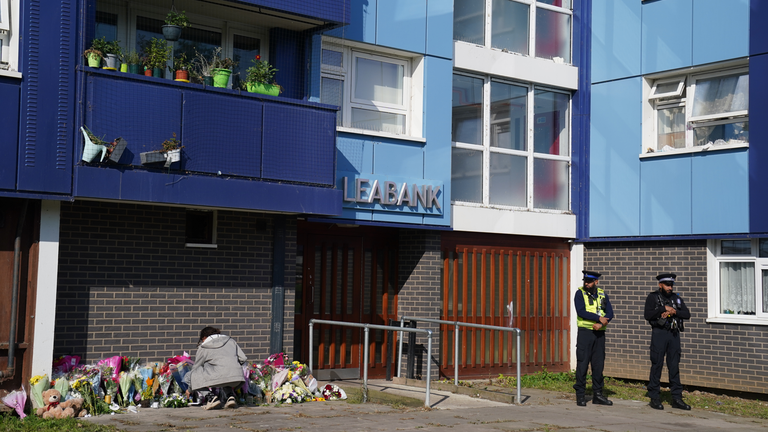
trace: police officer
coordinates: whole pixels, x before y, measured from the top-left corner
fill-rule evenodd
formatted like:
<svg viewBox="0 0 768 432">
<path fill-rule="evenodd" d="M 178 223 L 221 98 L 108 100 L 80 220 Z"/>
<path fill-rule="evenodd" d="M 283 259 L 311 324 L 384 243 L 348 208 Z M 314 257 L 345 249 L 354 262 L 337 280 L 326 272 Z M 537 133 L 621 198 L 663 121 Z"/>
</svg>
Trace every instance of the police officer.
<svg viewBox="0 0 768 432">
<path fill-rule="evenodd" d="M 682 400 L 682 386 L 679 374 L 679 364 L 681 353 L 680 332 L 684 331 L 683 320 L 690 319 L 690 312 L 681 298 L 673 291 L 676 275 L 672 273 L 665 273 L 657 276 L 659 290 L 649 294 L 645 302 L 644 317 L 652 327 L 652 334 L 650 350 L 651 365 L 649 381 L 647 388 L 650 399 L 650 406 L 655 409 L 664 410 L 660 400 L 660 381 L 665 355 L 668 369 L 672 400 L 671 407 L 687 410 L 692 408 Z"/>
<path fill-rule="evenodd" d="M 574 297 L 574 303 L 577 314 L 577 324 L 578 330 L 576 352 L 577 361 L 576 374 L 576 382 L 573 387 L 576 392 L 577 406 L 587 406 L 585 396 L 587 371 L 591 362 L 592 374 L 592 380 L 593 404 L 612 405 L 611 401 L 602 395 L 603 383 L 603 372 L 605 356 L 605 328 L 614 315 L 609 298 L 597 284 L 601 274 L 593 271 L 583 271 L 583 286 L 579 288 Z"/>
</svg>

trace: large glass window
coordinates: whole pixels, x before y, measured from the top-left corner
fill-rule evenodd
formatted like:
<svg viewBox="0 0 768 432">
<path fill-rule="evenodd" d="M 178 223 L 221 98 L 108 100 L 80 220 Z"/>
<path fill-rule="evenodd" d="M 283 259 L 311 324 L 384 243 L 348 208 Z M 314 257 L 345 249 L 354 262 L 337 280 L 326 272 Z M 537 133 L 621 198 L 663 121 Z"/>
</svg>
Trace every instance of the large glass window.
<svg viewBox="0 0 768 432">
<path fill-rule="evenodd" d="M 714 318 L 721 318 L 746 322 L 755 322 L 768 324 L 768 239 L 745 239 L 741 240 L 729 240 L 711 241 L 710 247 L 715 266 L 710 283 L 710 289 L 714 291 L 715 296 L 710 296 L 711 301 L 709 317 Z"/>
<path fill-rule="evenodd" d="M 644 144 L 644 152 L 648 153 L 673 151 L 679 149 L 702 147 L 707 149 L 715 147 L 748 145 L 749 141 L 749 120 L 748 116 L 749 94 L 749 77 L 747 68 L 727 70 L 660 78 L 651 82 L 651 90 L 647 100 L 654 117 L 654 142 Z"/>
<path fill-rule="evenodd" d="M 454 40 L 476 44 L 508 52 L 554 60 L 558 62 L 571 63 L 572 4 L 570 0 L 550 0 L 546 1 L 524 0 L 454 0 Z"/>
<path fill-rule="evenodd" d="M 463 202 L 495 206 L 504 206 L 569 211 L 570 168 L 570 94 L 556 90 L 540 88 L 533 85 L 502 81 L 488 76 L 482 77 L 456 73 L 453 80 L 452 151 L 452 198 L 454 202 Z"/>
<path fill-rule="evenodd" d="M 18 77 L 22 77 L 18 72 L 19 45 L 20 35 L 19 31 L 20 11 L 20 0 L 0 0 L 0 75 Z"/>
</svg>

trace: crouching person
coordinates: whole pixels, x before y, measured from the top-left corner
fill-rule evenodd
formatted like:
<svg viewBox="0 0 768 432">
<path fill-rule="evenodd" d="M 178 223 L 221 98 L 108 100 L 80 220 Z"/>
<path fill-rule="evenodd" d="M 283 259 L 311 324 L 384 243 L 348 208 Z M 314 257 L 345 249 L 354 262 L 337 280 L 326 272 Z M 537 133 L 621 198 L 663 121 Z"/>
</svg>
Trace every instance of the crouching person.
<svg viewBox="0 0 768 432">
<path fill-rule="evenodd" d="M 243 363 L 247 362 L 247 358 L 235 340 L 228 336 L 222 335 L 219 329 L 211 327 L 205 327 L 201 331 L 193 366 L 191 370 L 184 378 L 189 384 L 189 389 L 204 394 L 208 392 L 210 388 L 218 388 L 218 395 L 209 395 L 205 409 L 216 409 L 221 407 L 223 400 L 225 408 L 236 408 L 237 406 L 234 389 L 244 383 Z"/>
</svg>

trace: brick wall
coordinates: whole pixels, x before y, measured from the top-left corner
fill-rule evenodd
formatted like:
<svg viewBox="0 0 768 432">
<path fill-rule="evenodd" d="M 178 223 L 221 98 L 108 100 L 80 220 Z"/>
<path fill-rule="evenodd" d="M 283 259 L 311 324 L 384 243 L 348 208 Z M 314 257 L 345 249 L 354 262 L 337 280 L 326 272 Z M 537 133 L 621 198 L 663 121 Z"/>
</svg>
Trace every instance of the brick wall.
<svg viewBox="0 0 768 432">
<path fill-rule="evenodd" d="M 185 209 L 175 207 L 78 201 L 62 204 L 57 309 L 54 348 L 54 356 L 77 353 L 86 363 L 114 355 L 138 356 L 150 362 L 162 361 L 185 350 L 194 354 L 200 330 L 207 325 L 214 326 L 236 339 L 250 360 L 263 360 L 268 355 L 272 290 L 272 218 L 279 216 L 229 211 L 218 211 L 217 249 L 185 247 Z M 293 321 L 296 238 L 296 220 L 289 217 L 286 226 L 284 349 L 291 358 L 293 349 Z"/>
<path fill-rule="evenodd" d="M 684 385 L 763 393 L 768 393 L 768 339 L 763 326 L 707 324 L 707 256 L 705 240 L 669 241 L 594 243 L 585 244 L 584 267 L 604 273 L 600 283 L 611 299 L 616 317 L 608 330 L 605 375 L 620 378 L 647 380 L 650 368 L 649 351 L 651 327 L 643 317 L 644 302 L 648 294 L 659 287 L 654 277 L 661 272 L 672 272 L 678 275 L 675 291 L 682 297 L 692 314 L 682 335 L 681 379 Z M 666 367 L 662 374 L 662 383 L 667 381 Z"/>
<path fill-rule="evenodd" d="M 400 229 L 399 234 L 399 278 L 400 284 L 398 298 L 398 315 L 425 318 L 440 319 L 442 310 L 441 293 L 441 273 L 442 269 L 441 248 L 441 236 L 439 232 L 420 230 Z M 440 345 L 439 326 L 435 324 L 420 322 L 418 328 L 433 330 L 432 345 L 432 378 L 437 379 L 439 368 L 439 349 Z M 426 365 L 423 361 L 426 351 L 428 340 L 427 336 L 417 335 L 416 342 L 416 352 L 421 353 L 418 357 L 422 361 L 417 361 L 415 370 L 417 378 L 426 374 Z M 406 356 L 407 344 L 403 344 L 404 355 L 402 359 L 402 376 L 406 376 Z M 407 343 L 407 334 L 403 335 Z"/>
</svg>

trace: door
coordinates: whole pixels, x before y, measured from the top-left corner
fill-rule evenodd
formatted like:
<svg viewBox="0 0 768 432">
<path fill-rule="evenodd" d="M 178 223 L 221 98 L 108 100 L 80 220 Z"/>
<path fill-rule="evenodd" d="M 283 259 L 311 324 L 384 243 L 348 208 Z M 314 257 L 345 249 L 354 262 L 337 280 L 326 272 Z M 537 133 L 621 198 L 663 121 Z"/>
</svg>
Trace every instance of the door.
<svg viewBox="0 0 768 432">
<path fill-rule="evenodd" d="M 308 328 L 309 320 L 317 319 L 355 323 L 386 324 L 389 318 L 396 319 L 397 255 L 397 235 L 393 230 L 385 231 L 369 227 L 360 227 L 349 229 L 326 227 L 325 232 L 300 232 L 298 253 L 301 269 L 297 278 L 296 341 L 301 343 L 296 349 L 297 356 L 305 362 L 309 360 L 306 349 L 309 345 Z M 313 330 L 313 372 L 318 379 L 357 379 L 362 377 L 364 330 L 360 328 L 315 324 Z M 370 329 L 368 374 L 370 378 L 384 377 L 386 372 L 386 352 L 387 332 Z"/>
</svg>

